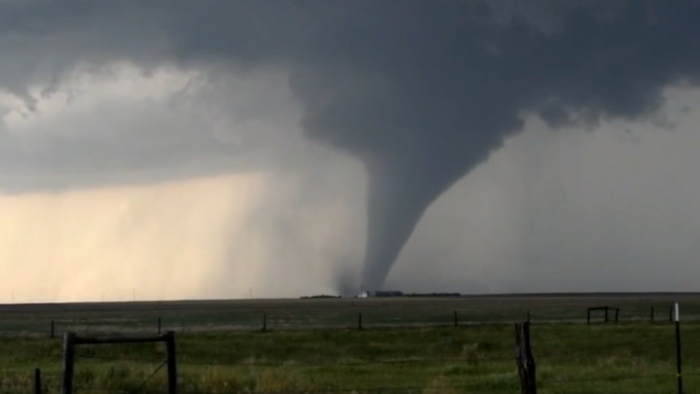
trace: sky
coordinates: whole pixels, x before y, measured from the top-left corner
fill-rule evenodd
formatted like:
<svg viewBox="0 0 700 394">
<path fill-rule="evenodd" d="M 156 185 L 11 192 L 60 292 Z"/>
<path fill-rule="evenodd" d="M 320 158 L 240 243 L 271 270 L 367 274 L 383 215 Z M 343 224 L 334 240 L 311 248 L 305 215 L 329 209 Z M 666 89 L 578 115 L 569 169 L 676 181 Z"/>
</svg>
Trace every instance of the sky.
<svg viewBox="0 0 700 394">
<path fill-rule="evenodd" d="M 588 1 L 418 1 L 276 1 L 145 2 L 129 1 L 102 3 L 80 0 L 0 0 L 0 169 L 0 289 L 0 302 L 256 297 L 291 297 L 319 293 L 356 292 L 360 287 L 477 293 L 571 291 L 700 291 L 693 278 L 700 273 L 694 236 L 700 228 L 698 159 L 700 112 L 700 42 L 700 3 L 692 0 Z"/>
</svg>

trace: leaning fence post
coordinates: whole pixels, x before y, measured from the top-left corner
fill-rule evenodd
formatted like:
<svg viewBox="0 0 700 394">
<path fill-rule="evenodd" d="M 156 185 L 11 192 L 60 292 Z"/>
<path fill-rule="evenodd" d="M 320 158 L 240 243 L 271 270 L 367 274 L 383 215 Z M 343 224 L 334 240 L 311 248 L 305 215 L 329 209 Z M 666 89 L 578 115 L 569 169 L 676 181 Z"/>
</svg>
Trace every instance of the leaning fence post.
<svg viewBox="0 0 700 394">
<path fill-rule="evenodd" d="M 536 367 L 534 358 L 531 351 L 530 343 L 529 328 L 530 324 L 527 322 L 515 324 L 515 338 L 516 342 L 515 351 L 515 355 L 521 389 L 521 394 L 536 394 Z"/>
<path fill-rule="evenodd" d="M 34 390 L 35 394 L 40 394 L 42 393 L 41 376 L 41 370 L 38 368 L 35 369 Z"/>
<path fill-rule="evenodd" d="M 74 357 L 76 333 L 68 332 L 64 334 L 63 353 L 63 377 L 61 389 L 61 394 L 72 394 L 73 390 Z"/>
<path fill-rule="evenodd" d="M 176 394 L 177 390 L 177 373 L 176 354 L 175 339 L 175 335 L 174 331 L 168 331 L 166 334 L 166 346 L 167 362 L 168 384 L 168 394 Z"/>
</svg>

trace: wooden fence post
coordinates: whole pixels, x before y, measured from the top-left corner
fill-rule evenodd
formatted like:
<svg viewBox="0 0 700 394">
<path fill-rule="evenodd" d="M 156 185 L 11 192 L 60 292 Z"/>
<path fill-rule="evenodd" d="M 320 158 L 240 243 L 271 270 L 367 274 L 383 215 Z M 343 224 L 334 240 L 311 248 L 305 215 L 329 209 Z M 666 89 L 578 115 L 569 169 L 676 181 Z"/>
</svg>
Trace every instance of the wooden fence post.
<svg viewBox="0 0 700 394">
<path fill-rule="evenodd" d="M 55 336 L 55 324 L 54 320 L 51 320 L 50 325 L 50 337 L 52 340 Z"/>
<path fill-rule="evenodd" d="M 535 361 L 532 355 L 530 344 L 529 329 L 530 324 L 526 322 L 516 324 L 515 329 L 515 336 L 516 342 L 515 351 L 515 355 L 521 389 L 521 394 L 536 394 L 536 368 Z"/>
<path fill-rule="evenodd" d="M 454 326 L 457 327 L 458 327 L 459 323 L 458 322 L 458 314 L 456 310 L 455 310 L 453 315 L 454 319 Z"/>
<path fill-rule="evenodd" d="M 161 333 L 162 327 L 162 322 L 161 317 L 158 317 L 157 322 L 157 332 L 160 336 Z"/>
<path fill-rule="evenodd" d="M 75 357 L 75 344 L 76 334 L 71 332 L 64 333 L 63 354 L 63 374 L 61 390 L 61 394 L 73 394 L 74 355 Z"/>
<path fill-rule="evenodd" d="M 177 390 L 177 371 L 176 356 L 175 337 L 175 333 L 172 331 L 168 331 L 166 334 L 166 344 L 167 362 L 168 384 L 168 394 L 176 394 Z"/>
<path fill-rule="evenodd" d="M 362 320 L 362 313 L 359 313 L 358 316 L 358 330 L 362 330 L 363 329 Z"/>
<path fill-rule="evenodd" d="M 35 394 L 40 394 L 42 393 L 41 376 L 41 371 L 38 367 L 35 370 L 35 376 L 34 383 L 35 381 L 34 390 Z"/>
<path fill-rule="evenodd" d="M 652 305 L 650 315 L 650 319 L 651 323 L 654 323 L 654 308 Z"/>
<path fill-rule="evenodd" d="M 587 311 L 587 324 L 590 325 L 590 314 L 591 312 L 590 307 Z"/>
<path fill-rule="evenodd" d="M 615 311 L 615 321 L 616 323 L 619 322 L 619 308 L 616 308 Z"/>
<path fill-rule="evenodd" d="M 683 394 L 682 364 L 681 353 L 681 338 L 680 327 L 679 306 L 676 302 L 674 307 L 675 311 L 675 327 L 676 349 L 677 373 L 677 394 Z"/>
<path fill-rule="evenodd" d="M 265 313 L 263 316 L 263 321 L 262 330 L 264 333 L 267 329 L 267 317 Z"/>
</svg>

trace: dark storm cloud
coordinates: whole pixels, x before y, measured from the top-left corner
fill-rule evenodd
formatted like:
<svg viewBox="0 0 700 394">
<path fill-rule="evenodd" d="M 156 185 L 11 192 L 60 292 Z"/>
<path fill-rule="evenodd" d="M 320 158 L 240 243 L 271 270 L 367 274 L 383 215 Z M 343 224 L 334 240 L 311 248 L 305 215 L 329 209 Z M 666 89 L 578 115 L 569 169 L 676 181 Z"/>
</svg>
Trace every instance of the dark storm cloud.
<svg viewBox="0 0 700 394">
<path fill-rule="evenodd" d="M 523 111 L 535 112 L 555 126 L 577 121 L 592 123 L 607 117 L 634 118 L 652 114 L 660 105 L 662 88 L 679 80 L 696 81 L 700 73 L 700 46 L 695 38 L 700 34 L 700 2 L 631 1 L 610 16 L 609 9 L 587 6 L 572 8 L 554 32 L 545 32 L 516 18 L 505 25 L 497 23 L 489 7 L 470 2 L 429 3 L 405 1 L 399 10 L 374 2 L 376 8 L 357 19 L 338 19 L 310 53 L 318 54 L 317 66 L 300 69 L 291 84 L 306 106 L 305 127 L 308 133 L 363 158 L 369 174 L 367 257 L 362 284 L 371 289 L 380 287 L 394 260 L 428 205 L 502 143 L 505 137 L 521 129 Z"/>
<path fill-rule="evenodd" d="M 660 105 L 662 89 L 675 82 L 697 83 L 700 73 L 700 2 L 695 0 L 647 0 L 590 2 L 532 1 L 523 6 L 521 1 L 298 1 L 112 2 L 38 1 L 0 3 L 0 50 L 7 55 L 0 62 L 0 84 L 27 98 L 26 85 L 34 80 L 50 85 L 80 61 L 99 65 L 124 58 L 148 68 L 169 64 L 218 72 L 223 68 L 244 72 L 270 66 L 289 70 L 291 91 L 303 106 L 302 124 L 307 135 L 353 154 L 365 163 L 369 177 L 367 253 L 362 285 L 369 288 L 381 288 L 387 273 L 416 224 L 432 201 L 499 147 L 506 137 L 522 129 L 524 113 L 536 113 L 553 126 L 581 122 L 591 125 L 604 118 L 636 118 L 653 115 Z"/>
</svg>

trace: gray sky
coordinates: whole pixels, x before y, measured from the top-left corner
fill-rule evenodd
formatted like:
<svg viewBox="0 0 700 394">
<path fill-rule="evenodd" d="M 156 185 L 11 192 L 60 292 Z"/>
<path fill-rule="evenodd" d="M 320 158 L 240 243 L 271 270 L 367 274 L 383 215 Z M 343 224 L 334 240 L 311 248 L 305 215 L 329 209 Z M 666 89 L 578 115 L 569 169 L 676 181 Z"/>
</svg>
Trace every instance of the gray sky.
<svg viewBox="0 0 700 394">
<path fill-rule="evenodd" d="M 697 180 L 692 170 L 700 56 L 700 5 L 697 1 L 538 1 L 382 1 L 187 1 L 4 1 L 0 3 L 0 214 L 5 217 L 6 250 L 0 253 L 0 264 L 22 276 L 17 260 L 60 267 L 83 263 L 96 278 L 118 271 L 140 272 L 148 265 L 197 266 L 199 279 L 174 275 L 176 293 L 153 292 L 150 297 L 242 295 L 253 285 L 269 296 L 368 286 L 381 287 L 387 274 L 389 286 L 434 290 L 449 287 L 459 291 L 690 290 L 682 278 L 693 272 L 694 191 Z M 118 295 L 156 280 L 151 272 L 123 279 Z M 61 278 L 53 290 L 34 298 L 84 298 L 96 295 L 73 295 Z M 175 263 L 171 254 L 183 239 L 201 239 Z M 118 206 L 101 223 L 92 223 L 104 209 L 100 201 Z M 111 251 L 113 263 L 97 263 L 99 247 Z M 75 253 L 76 243 L 88 235 L 95 245 Z M 198 214 L 211 211 L 211 221 L 199 221 Z M 220 279 L 243 277 L 234 287 Z M 668 266 L 681 270 L 677 280 L 670 276 Z M 67 221 L 84 223 L 69 232 Z"/>
</svg>

